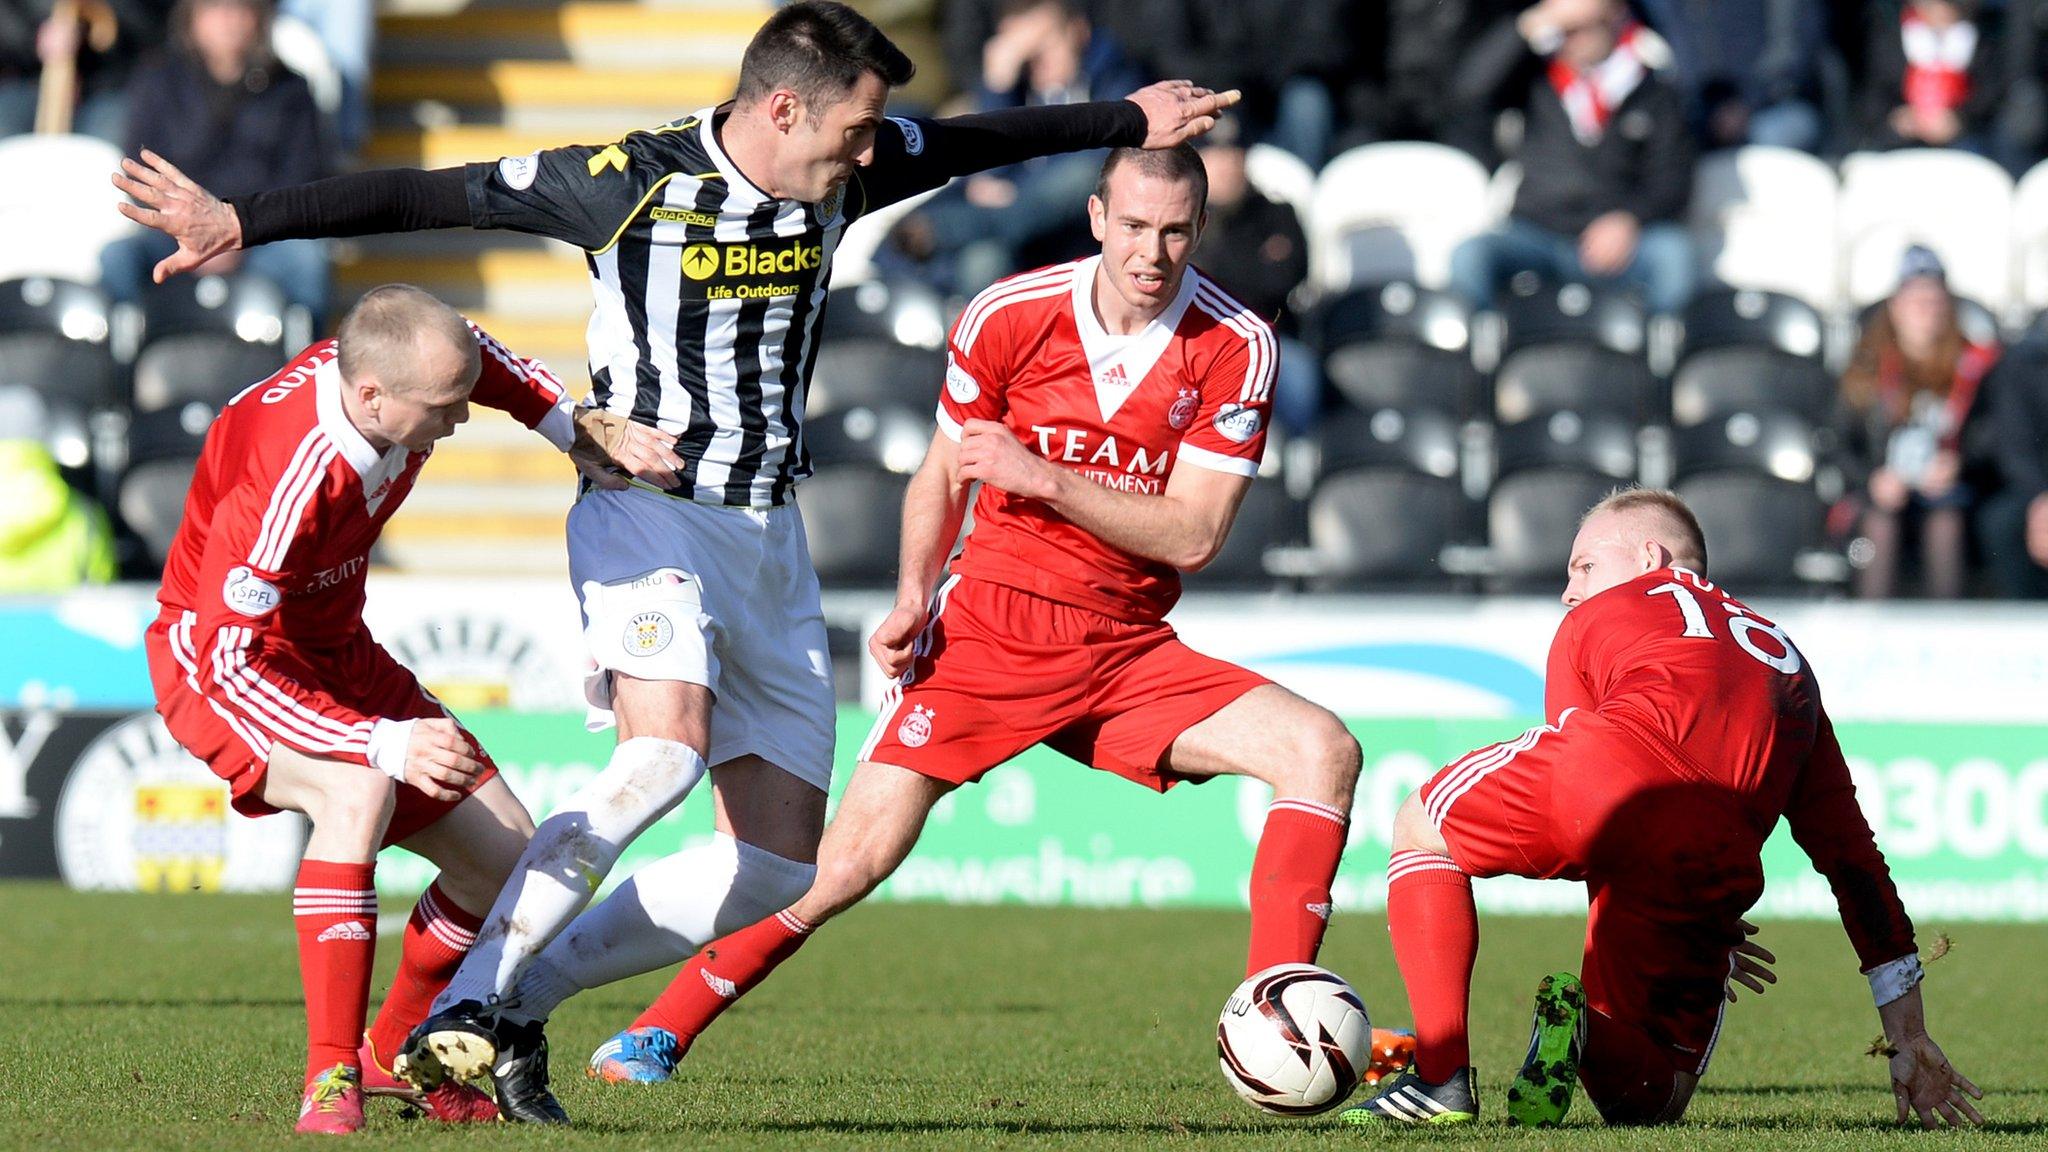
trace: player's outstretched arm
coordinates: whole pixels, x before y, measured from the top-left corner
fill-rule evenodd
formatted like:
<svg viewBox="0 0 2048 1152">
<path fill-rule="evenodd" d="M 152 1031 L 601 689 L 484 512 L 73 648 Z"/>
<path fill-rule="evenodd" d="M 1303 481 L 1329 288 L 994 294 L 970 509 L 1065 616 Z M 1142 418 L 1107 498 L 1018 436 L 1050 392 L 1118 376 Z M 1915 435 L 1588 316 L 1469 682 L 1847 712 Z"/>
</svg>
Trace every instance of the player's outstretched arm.
<svg viewBox="0 0 2048 1152">
<path fill-rule="evenodd" d="M 1914 1116 L 1925 1129 L 1981 1124 L 1984 1120 L 1971 1101 L 1983 1099 L 1982 1090 L 1952 1066 L 1943 1052 L 1926 1031 L 1920 988 L 1914 986 L 1878 1008 L 1891 1054 L 1890 1067 L 1899 1123 L 1908 1123 Z"/>
<path fill-rule="evenodd" d="M 902 518 L 898 592 L 895 606 L 869 639 L 869 652 L 886 676 L 899 677 L 910 664 L 913 642 L 924 625 L 928 597 L 962 524 L 971 482 L 960 474 L 958 447 L 943 431 L 935 433 L 924 462 L 906 490 Z"/>
</svg>

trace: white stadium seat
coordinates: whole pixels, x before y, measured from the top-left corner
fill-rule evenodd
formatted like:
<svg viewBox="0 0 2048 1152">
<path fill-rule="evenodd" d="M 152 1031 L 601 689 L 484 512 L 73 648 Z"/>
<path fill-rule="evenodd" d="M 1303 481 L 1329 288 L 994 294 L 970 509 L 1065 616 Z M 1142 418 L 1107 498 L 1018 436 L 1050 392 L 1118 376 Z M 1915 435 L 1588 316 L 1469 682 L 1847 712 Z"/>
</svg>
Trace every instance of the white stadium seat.
<svg viewBox="0 0 2048 1152">
<path fill-rule="evenodd" d="M 1955 150 L 1911 149 L 1891 152 L 1853 154 L 1843 160 L 1839 220 L 1844 288 L 1850 305 L 1860 306 L 1889 295 L 1896 285 L 1900 255 L 1910 244 L 1925 244 L 1941 255 L 1952 290 L 1985 305 L 2003 318 L 2012 303 L 2012 259 L 2010 251 L 2014 187 L 2005 171 L 1987 159 Z"/>
<path fill-rule="evenodd" d="M 291 16 L 279 16 L 272 22 L 271 49 L 281 63 L 306 81 L 315 103 L 322 115 L 331 119 L 339 112 L 343 95 L 343 78 L 317 31 L 303 21 Z"/>
<path fill-rule="evenodd" d="M 1315 171 L 1294 155 L 1276 146 L 1258 142 L 1246 150 L 1246 174 L 1248 182 L 1268 200 L 1292 206 L 1306 230 L 1312 214 L 1317 176 Z"/>
<path fill-rule="evenodd" d="M 2018 301 L 2029 311 L 2038 312 L 2048 308 L 2048 161 L 2035 166 L 2020 179 L 2014 194 L 2012 248 L 2016 265 L 2016 292 Z"/>
<path fill-rule="evenodd" d="M 1838 182 L 1830 167 L 1813 156 L 1790 149 L 1754 146 L 1712 153 L 1702 158 L 1696 169 L 1689 222 L 1705 273 L 1729 287 L 1787 293 L 1825 310 L 1838 303 L 1837 216 Z"/>
<path fill-rule="evenodd" d="M 896 224 L 943 189 L 920 194 L 863 216 L 843 232 L 839 244 L 834 250 L 829 287 L 837 289 L 863 283 L 875 278 L 873 257 Z"/>
<path fill-rule="evenodd" d="M 0 171 L 10 175 L 0 183 L 0 280 L 42 275 L 96 285 L 100 278 L 99 251 L 106 242 L 131 234 L 137 227 L 115 209 L 124 197 L 109 181 L 121 159 L 119 147 L 84 135 L 22 135 L 0 139 Z"/>
<path fill-rule="evenodd" d="M 1486 169 L 1470 156 L 1456 149 L 1431 143 L 1405 142 L 1364 145 L 1344 152 L 1325 166 L 1317 182 L 1310 230 L 1313 265 L 1318 283 L 1327 291 L 1339 291 L 1352 284 L 1406 279 L 1430 288 L 1441 288 L 1447 283 L 1451 252 L 1460 242 L 1491 227 L 1498 218 L 1489 205 L 1489 178 Z"/>
</svg>

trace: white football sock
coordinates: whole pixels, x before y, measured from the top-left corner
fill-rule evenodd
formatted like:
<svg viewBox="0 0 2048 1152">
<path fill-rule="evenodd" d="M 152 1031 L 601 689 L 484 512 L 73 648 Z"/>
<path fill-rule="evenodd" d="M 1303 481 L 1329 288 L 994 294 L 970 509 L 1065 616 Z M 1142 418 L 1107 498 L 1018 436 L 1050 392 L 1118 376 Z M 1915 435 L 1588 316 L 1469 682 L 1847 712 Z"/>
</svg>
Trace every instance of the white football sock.
<svg viewBox="0 0 2048 1152">
<path fill-rule="evenodd" d="M 508 992 L 523 965 L 551 941 L 589 901 L 625 847 L 655 821 L 675 807 L 702 778 L 707 768 L 701 756 L 685 744 L 648 737 L 637 737 L 620 742 L 605 769 L 559 807 L 539 827 L 491 909 L 461 967 L 433 1005 L 436 1012 L 463 1000 L 487 1001 Z"/>
<path fill-rule="evenodd" d="M 560 1003 L 577 992 L 677 964 L 711 941 L 784 909 L 810 888 L 816 869 L 717 832 L 711 841 L 647 864 L 599 904 L 585 911 L 521 972 L 511 998 L 515 1006 L 506 1013 L 514 1019 L 546 1019 Z"/>
</svg>

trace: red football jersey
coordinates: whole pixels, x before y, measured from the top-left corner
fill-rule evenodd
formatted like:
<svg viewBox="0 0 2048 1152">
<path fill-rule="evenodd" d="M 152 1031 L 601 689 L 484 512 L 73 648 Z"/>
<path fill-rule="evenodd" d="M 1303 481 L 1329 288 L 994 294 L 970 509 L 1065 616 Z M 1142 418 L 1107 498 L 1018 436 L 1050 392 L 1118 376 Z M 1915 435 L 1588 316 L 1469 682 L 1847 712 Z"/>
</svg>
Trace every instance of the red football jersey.
<svg viewBox="0 0 2048 1152">
<path fill-rule="evenodd" d="M 1271 328 L 1191 266 L 1169 306 L 1138 334 L 1115 336 L 1105 333 L 1092 304 L 1099 256 L 1029 272 L 998 282 L 977 296 L 954 325 L 938 424 L 957 441 L 967 419 L 1000 420 L 1041 456 L 1101 484 L 1126 492 L 1163 495 L 1174 467 L 1186 465 L 1251 477 L 1263 453 L 1277 353 Z M 1108 545 L 1039 502 L 983 486 L 974 507 L 974 527 L 953 571 L 1134 622 L 1163 618 L 1180 593 L 1177 570 Z"/>
<path fill-rule="evenodd" d="M 208 432 L 167 561 L 158 599 L 167 615 L 191 614 L 170 639 L 193 669 L 187 683 L 231 720 L 308 752 L 363 758 L 371 721 L 312 684 L 278 672 L 268 658 L 289 651 L 301 666 L 319 667 L 318 653 L 354 639 L 361 632 L 368 556 L 384 525 L 405 499 L 429 454 L 395 446 L 379 452 L 354 428 L 343 411 L 335 342 L 329 339 L 310 346 L 272 377 L 243 391 L 227 405 Z M 517 358 L 480 329 L 475 332 L 485 354 L 472 402 L 504 410 L 566 451 L 573 436 L 570 400 L 560 381 L 538 361 Z"/>
<path fill-rule="evenodd" d="M 1684 568 L 1662 569 L 1594 596 L 1569 612 L 1557 631 L 1548 659 L 1546 706 L 1552 723 L 1570 707 L 1596 711 L 1632 729 L 1682 777 L 1723 786 L 1744 800 L 1760 842 L 1781 817 L 1837 895 L 1846 926 L 1866 969 L 1913 951 L 1913 930 L 1862 810 L 1810 665 L 1782 630 L 1707 580 Z"/>
</svg>

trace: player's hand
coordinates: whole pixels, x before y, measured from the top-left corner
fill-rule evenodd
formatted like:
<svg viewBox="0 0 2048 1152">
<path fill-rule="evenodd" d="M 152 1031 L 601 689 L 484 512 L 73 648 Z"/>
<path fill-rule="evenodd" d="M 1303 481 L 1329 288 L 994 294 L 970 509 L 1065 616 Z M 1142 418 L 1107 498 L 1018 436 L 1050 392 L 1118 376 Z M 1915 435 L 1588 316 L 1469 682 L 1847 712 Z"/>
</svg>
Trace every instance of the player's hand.
<svg viewBox="0 0 2048 1152">
<path fill-rule="evenodd" d="M 1983 1098 L 1982 1090 L 1955 1070 L 1937 1044 L 1925 1032 L 1894 1041 L 1895 1052 L 1890 1058 L 1890 1069 L 1897 1106 L 1897 1119 L 1903 1125 L 1915 1114 L 1923 1128 L 1933 1129 L 1945 1124 L 1950 1127 L 1982 1124 L 1982 1117 L 1969 1101 Z"/>
<path fill-rule="evenodd" d="M 1008 427 L 998 422 L 975 419 L 964 423 L 958 453 L 958 475 L 962 480 L 982 482 L 1014 495 L 1049 501 L 1055 493 L 1057 468 L 1027 448 Z"/>
<path fill-rule="evenodd" d="M 478 750 L 454 720 L 432 718 L 415 720 L 406 749 L 405 782 L 436 800 L 458 800 L 473 788 L 484 767 Z"/>
<path fill-rule="evenodd" d="M 899 604 L 878 626 L 868 640 L 868 650 L 882 672 L 892 679 L 899 678 L 911 664 L 914 643 L 923 626 L 924 612 L 918 608 Z"/>
<path fill-rule="evenodd" d="M 575 440 L 568 452 L 577 469 L 600 489 L 617 490 L 629 487 L 628 475 L 658 487 L 672 488 L 679 484 L 683 463 L 674 451 L 675 436 L 602 409 L 579 407 L 574 413 Z"/>
<path fill-rule="evenodd" d="M 1737 1001 L 1735 985 L 1740 984 L 1758 994 L 1765 993 L 1767 985 L 1776 983 L 1778 979 L 1770 965 L 1775 964 L 1776 958 L 1772 952 L 1751 940 L 1745 939 L 1730 951 L 1730 972 L 1725 992 L 1728 1002 Z M 1759 933 L 1759 927 L 1743 919 L 1740 924 L 1746 938 Z"/>
<path fill-rule="evenodd" d="M 1204 134 L 1214 127 L 1218 113 L 1240 102 L 1241 93 L 1235 89 L 1219 93 L 1198 86 L 1188 80 L 1166 80 L 1131 93 L 1127 98 L 1145 111 L 1149 129 L 1143 147 L 1147 149 L 1166 148 Z"/>
<path fill-rule="evenodd" d="M 132 220 L 165 233 L 180 244 L 177 251 L 156 265 L 152 279 L 161 284 L 171 276 L 194 269 L 215 257 L 240 247 L 242 238 L 240 220 L 232 208 L 188 178 L 170 162 L 144 148 L 140 161 L 124 157 L 120 170 L 112 178 L 114 185 L 138 203 L 119 203 L 118 210 Z"/>
</svg>

